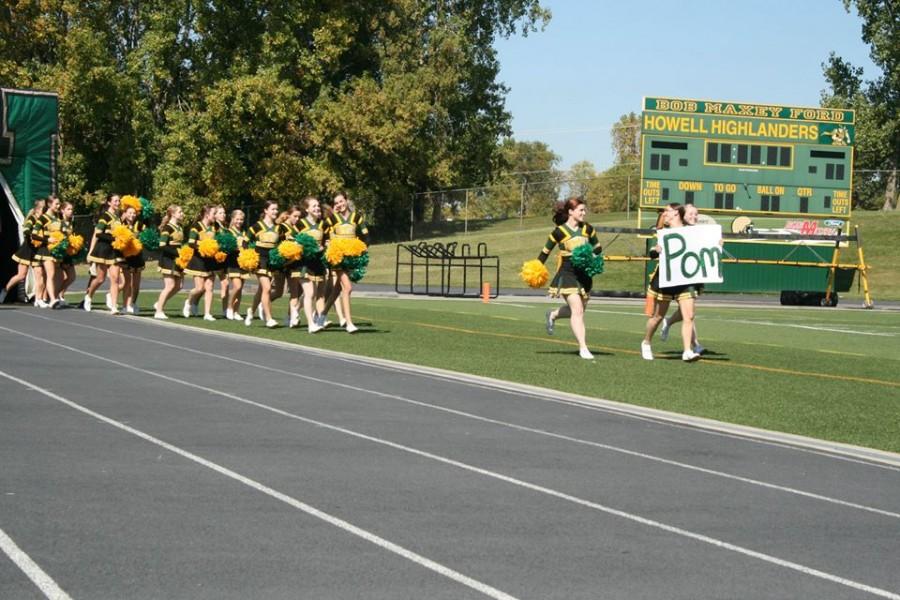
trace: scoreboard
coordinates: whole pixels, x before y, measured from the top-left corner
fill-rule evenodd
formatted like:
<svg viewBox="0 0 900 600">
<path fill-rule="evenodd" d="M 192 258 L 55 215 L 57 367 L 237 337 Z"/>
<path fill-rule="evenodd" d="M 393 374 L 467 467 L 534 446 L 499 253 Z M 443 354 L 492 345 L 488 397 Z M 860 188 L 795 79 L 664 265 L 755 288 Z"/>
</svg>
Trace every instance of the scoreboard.
<svg viewBox="0 0 900 600">
<path fill-rule="evenodd" d="M 853 144 L 855 140 L 854 111 L 848 110 L 665 98 L 644 98 L 641 137 L 642 151 L 640 209 L 655 209 L 641 221 L 655 220 L 656 209 L 668 203 L 694 204 L 704 214 L 763 216 L 808 219 L 836 218 L 848 220 L 851 210 Z"/>
<path fill-rule="evenodd" d="M 641 185 L 638 212 L 638 228 L 654 228 L 660 208 L 669 203 L 694 204 L 706 222 L 719 222 L 726 232 L 744 233 L 746 237 L 725 240 L 724 254 L 743 263 L 724 264 L 725 283 L 706 286 L 711 291 L 847 291 L 852 283 L 853 270 L 836 269 L 830 280 L 828 269 L 783 264 L 789 262 L 830 263 L 837 247 L 847 247 L 846 241 L 839 244 L 821 238 L 850 230 L 853 148 L 856 137 L 855 116 L 852 110 L 719 101 L 650 97 L 644 98 L 641 119 Z M 798 239 L 798 235 L 812 234 L 820 239 Z"/>
</svg>

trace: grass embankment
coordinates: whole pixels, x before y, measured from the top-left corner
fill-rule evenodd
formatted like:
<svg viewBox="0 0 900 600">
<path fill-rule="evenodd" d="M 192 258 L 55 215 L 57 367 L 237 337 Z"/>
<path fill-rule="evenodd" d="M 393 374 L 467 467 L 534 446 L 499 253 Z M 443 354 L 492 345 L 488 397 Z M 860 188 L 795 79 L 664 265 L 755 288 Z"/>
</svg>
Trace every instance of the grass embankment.
<svg viewBox="0 0 900 600">
<path fill-rule="evenodd" d="M 542 316 L 549 304 L 464 301 L 361 298 L 354 300 L 354 315 L 362 329 L 355 337 L 335 328 L 312 336 L 303 329 L 266 329 L 257 321 L 249 328 L 238 322 L 171 319 L 198 326 L 469 373 L 762 428 L 900 452 L 900 375 L 900 315 L 890 312 L 787 308 L 755 309 L 700 306 L 698 323 L 702 343 L 712 351 L 696 364 L 685 364 L 680 359 L 680 335 L 674 330 L 668 343 L 655 343 L 656 361 L 642 361 L 638 350 L 645 318 L 639 306 L 596 302 L 587 315 L 588 340 L 597 357 L 594 361 L 581 360 L 568 325 L 560 321 L 555 337 L 545 335 Z M 276 315 L 285 313 L 284 301 L 279 301 Z"/>
</svg>

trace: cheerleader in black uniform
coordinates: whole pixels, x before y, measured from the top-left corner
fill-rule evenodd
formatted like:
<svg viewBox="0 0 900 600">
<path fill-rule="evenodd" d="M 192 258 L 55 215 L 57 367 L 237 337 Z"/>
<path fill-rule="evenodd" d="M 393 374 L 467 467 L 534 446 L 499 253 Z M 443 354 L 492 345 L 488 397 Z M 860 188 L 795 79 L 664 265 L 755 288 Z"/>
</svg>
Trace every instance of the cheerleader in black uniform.
<svg viewBox="0 0 900 600">
<path fill-rule="evenodd" d="M 113 226 L 118 223 L 117 214 L 121 198 L 117 195 L 112 195 L 107 197 L 95 226 L 87 259 L 89 263 L 95 265 L 96 275 L 89 284 L 82 305 L 85 311 L 91 311 L 93 295 L 106 279 L 108 274 L 110 281 L 110 298 L 116 299 L 118 295 L 120 271 L 119 266 L 123 260 L 120 254 L 116 252 L 112 246 L 113 238 L 111 231 Z M 115 315 L 118 310 L 110 309 Z"/>
<path fill-rule="evenodd" d="M 691 346 L 694 312 L 694 299 L 697 295 L 696 289 L 691 285 L 676 286 L 665 288 L 659 288 L 659 274 L 657 266 L 652 275 L 647 295 L 654 300 L 653 314 L 647 321 L 644 338 L 641 344 L 641 356 L 646 360 L 653 360 L 651 341 L 654 334 L 667 311 L 671 301 L 677 301 L 682 314 L 682 334 L 683 348 L 682 361 L 691 362 L 700 358 L 700 354 L 693 351 Z M 677 203 L 669 203 L 664 210 L 661 217 L 665 227 L 675 228 L 684 226 L 684 218 L 685 210 L 683 206 Z M 650 253 L 650 258 L 658 258 L 661 248 L 657 244 Z"/>
<path fill-rule="evenodd" d="M 253 244 L 259 258 L 259 263 L 255 273 L 259 284 L 255 295 L 245 319 L 245 325 L 250 326 L 258 306 L 262 305 L 263 314 L 266 320 L 266 327 L 273 328 L 277 326 L 277 322 L 272 317 L 270 296 L 272 285 L 272 274 L 268 266 L 268 258 L 269 250 L 276 247 L 280 241 L 279 225 L 275 222 L 279 211 L 277 203 L 269 201 L 264 204 L 264 208 L 260 220 L 247 230 L 247 239 L 249 244 Z"/>
<path fill-rule="evenodd" d="M 52 197 L 48 200 L 47 208 L 38 223 L 38 235 L 42 242 L 37 251 L 37 256 L 42 262 L 44 267 L 46 292 L 49 299 L 49 306 L 54 309 L 61 308 L 62 303 L 58 296 L 58 292 L 62 284 L 62 272 L 59 266 L 60 260 L 53 256 L 49 247 L 51 236 L 58 236 L 62 234 L 62 220 L 59 215 L 61 203 L 58 198 Z"/>
<path fill-rule="evenodd" d="M 562 318 L 570 318 L 570 326 L 579 345 L 579 357 L 590 360 L 594 358 L 586 343 L 586 330 L 584 322 L 585 307 L 589 300 L 593 282 L 591 278 L 575 268 L 571 261 L 572 250 L 587 243 L 592 246 L 594 254 L 599 254 L 602 249 L 593 227 L 585 221 L 586 213 L 586 206 L 581 198 L 574 197 L 562 202 L 558 203 L 554 211 L 553 220 L 557 226 L 551 233 L 537 259 L 544 264 L 555 246 L 559 251 L 559 267 L 549 287 L 551 297 L 563 296 L 567 305 L 550 311 L 546 314 L 546 325 L 548 333 L 553 334 L 556 319 Z"/>
<path fill-rule="evenodd" d="M 672 317 L 663 317 L 659 331 L 661 341 L 666 341 L 668 337 L 670 327 L 674 324 L 683 321 L 681 306 L 680 303 Z M 692 204 L 686 204 L 684 207 L 684 222 L 686 226 L 692 226 L 698 224 L 699 214 L 698 209 Z M 696 319 L 695 317 L 691 338 L 691 348 L 697 355 L 702 355 L 706 350 L 699 342 L 697 334 Z M 694 286 L 698 296 L 703 292 L 703 284 L 699 284 Z"/>
<path fill-rule="evenodd" d="M 274 277 L 272 296 L 272 302 L 282 295 L 285 287 L 289 289 L 289 307 L 288 324 L 290 328 L 298 327 L 299 323 L 300 297 L 302 270 L 300 260 L 285 265 Z M 280 232 L 281 240 L 292 240 L 299 232 L 298 226 L 302 213 L 299 206 L 293 205 L 279 217 Z"/>
<path fill-rule="evenodd" d="M 145 255 L 143 249 L 133 256 L 125 257 L 122 269 L 124 280 L 123 291 L 124 307 L 124 314 L 138 314 L 139 310 L 136 304 L 140 288 L 142 273 L 146 265 Z M 135 207 L 129 205 L 122 211 L 121 222 L 128 227 L 137 238 L 146 227 L 141 220 Z"/>
<path fill-rule="evenodd" d="M 227 264 L 228 260 L 226 257 L 226 261 L 218 264 L 218 270 L 213 274 L 219 278 L 220 284 L 220 290 L 219 294 L 222 311 L 223 316 L 228 317 L 229 279 L 227 273 Z M 226 210 L 224 205 L 218 204 L 213 207 L 214 215 L 214 228 L 216 233 L 227 230 L 228 226 L 226 222 Z"/>
<path fill-rule="evenodd" d="M 247 247 L 247 239 L 244 231 L 245 213 L 241 210 L 233 210 L 229 222 L 228 229 L 237 241 L 237 250 L 228 254 L 225 265 L 226 281 L 230 283 L 230 288 L 228 292 L 225 315 L 228 320 L 242 320 L 240 313 L 240 306 L 244 281 L 249 278 L 249 273 L 241 269 L 238 263 L 238 253 Z"/>
<path fill-rule="evenodd" d="M 319 252 L 312 256 L 303 256 L 300 262 L 301 283 L 303 298 L 304 312 L 307 318 L 309 333 L 315 333 L 324 328 L 318 321 L 318 313 L 324 313 L 325 301 L 325 283 L 326 271 L 321 254 L 325 240 L 325 233 L 321 222 L 322 211 L 318 200 L 313 197 L 306 197 L 303 202 L 303 209 L 304 215 L 298 223 L 299 232 L 311 236 L 318 244 Z"/>
<path fill-rule="evenodd" d="M 325 229 L 329 239 L 358 238 L 368 244 L 368 229 L 361 216 L 350 208 L 350 204 L 345 194 L 339 193 L 334 197 L 333 213 L 326 222 Z M 353 324 L 350 303 L 352 288 L 352 283 L 347 273 L 341 270 L 334 269 L 332 273 L 332 280 L 333 290 L 326 305 L 326 311 L 339 300 L 340 304 L 339 316 L 345 319 L 342 323 L 348 333 L 355 333 L 359 329 Z M 320 317 L 320 324 L 324 325 L 325 316 Z"/>
<path fill-rule="evenodd" d="M 204 299 L 204 320 L 209 321 L 217 320 L 211 313 L 213 297 L 213 287 L 215 274 L 221 267 L 214 257 L 203 257 L 200 253 L 200 242 L 209 239 L 213 239 L 215 235 L 214 220 L 214 211 L 212 206 L 205 206 L 201 210 L 188 236 L 188 245 L 194 249 L 193 255 L 184 271 L 185 275 L 194 277 L 194 288 L 189 294 L 185 302 L 182 313 L 185 318 L 189 318 L 192 313 L 192 306 L 198 305 L 201 295 Z"/>
<path fill-rule="evenodd" d="M 58 294 L 63 307 L 68 306 L 64 297 L 66 291 L 76 279 L 75 261 L 75 257 L 67 253 L 62 260 L 60 264 L 60 269 L 62 276 L 61 286 Z M 72 203 L 66 201 L 62 203 L 60 214 L 62 221 L 62 233 L 67 237 L 73 235 L 73 226 L 72 219 L 74 212 L 74 208 Z"/>
<path fill-rule="evenodd" d="M 42 199 L 37 199 L 25 217 L 22 227 L 23 242 L 12 258 L 18 265 L 16 274 L 10 278 L 0 293 L 0 305 L 4 302 L 9 292 L 22 282 L 26 280 L 29 268 L 33 269 L 35 281 L 35 291 L 40 293 L 35 295 L 36 301 L 43 295 L 44 285 L 44 275 L 42 263 L 36 257 L 36 244 L 40 242 L 35 238 L 37 223 L 44 211 L 46 201 Z"/>
<path fill-rule="evenodd" d="M 181 289 L 183 280 L 183 269 L 176 264 L 178 252 L 184 241 L 183 229 L 180 223 L 183 217 L 183 209 L 177 205 L 170 205 L 160 224 L 160 247 L 159 270 L 164 280 L 164 286 L 154 307 L 155 312 L 154 318 L 164 320 L 168 319 L 165 310 L 165 303 Z"/>
</svg>

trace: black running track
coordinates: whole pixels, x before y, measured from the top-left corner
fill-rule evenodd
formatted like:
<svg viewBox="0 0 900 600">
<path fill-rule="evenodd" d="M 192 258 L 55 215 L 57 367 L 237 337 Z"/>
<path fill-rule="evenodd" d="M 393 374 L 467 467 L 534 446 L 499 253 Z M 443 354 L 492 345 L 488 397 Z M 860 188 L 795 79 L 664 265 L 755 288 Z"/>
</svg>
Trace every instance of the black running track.
<svg viewBox="0 0 900 600">
<path fill-rule="evenodd" d="M 525 599 L 900 598 L 900 456 L 885 454 L 881 463 L 624 414 L 592 403 L 363 360 L 105 314 L 2 307 L 0 321 L 0 598 L 140 599 L 145 598 L 401 599 L 520 598 Z"/>
</svg>

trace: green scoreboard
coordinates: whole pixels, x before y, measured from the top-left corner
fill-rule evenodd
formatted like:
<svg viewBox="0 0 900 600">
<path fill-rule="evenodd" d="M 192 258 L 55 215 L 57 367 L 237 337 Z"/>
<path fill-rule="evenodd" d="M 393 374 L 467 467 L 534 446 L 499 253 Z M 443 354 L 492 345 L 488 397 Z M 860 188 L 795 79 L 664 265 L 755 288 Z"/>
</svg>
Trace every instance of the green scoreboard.
<svg viewBox="0 0 900 600">
<path fill-rule="evenodd" d="M 640 228 L 654 226 L 659 208 L 670 202 L 695 205 L 701 214 L 721 223 L 725 232 L 731 232 L 730 224 L 739 216 L 749 217 L 757 231 L 830 235 L 848 229 L 851 210 L 853 147 L 856 135 L 853 110 L 654 97 L 644 99 L 641 126 L 641 186 L 638 216 Z M 726 283 L 715 288 L 724 291 L 782 290 L 799 276 L 801 289 L 824 290 L 827 274 L 824 269 L 792 269 L 733 264 L 730 284 L 726 265 Z M 727 242 L 726 250 L 736 257 L 778 260 L 783 256 L 819 260 L 825 253 L 797 250 L 798 242 L 744 239 Z M 835 242 L 801 242 L 807 246 L 833 247 Z"/>
</svg>

